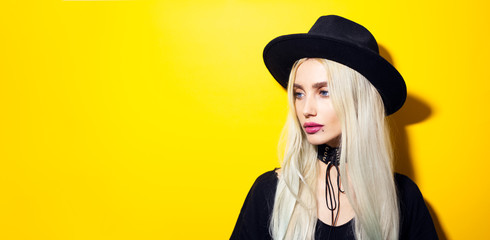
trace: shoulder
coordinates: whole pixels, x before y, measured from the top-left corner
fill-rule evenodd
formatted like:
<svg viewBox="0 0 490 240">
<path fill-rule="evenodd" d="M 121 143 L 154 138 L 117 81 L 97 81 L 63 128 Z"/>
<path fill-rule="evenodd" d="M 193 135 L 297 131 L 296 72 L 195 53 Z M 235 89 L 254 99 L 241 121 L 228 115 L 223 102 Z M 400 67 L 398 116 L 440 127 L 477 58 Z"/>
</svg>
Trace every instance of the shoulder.
<svg viewBox="0 0 490 240">
<path fill-rule="evenodd" d="M 271 182 L 277 181 L 278 172 L 281 170 L 278 168 L 275 169 L 270 171 L 268 171 L 266 172 L 257 177 L 256 182 Z"/>
<path fill-rule="evenodd" d="M 262 195 L 267 198 L 270 198 L 274 196 L 277 185 L 278 179 L 277 175 L 278 176 L 276 172 L 277 168 L 276 169 L 269 171 L 266 172 L 257 177 L 251 189 L 251 192 L 253 192 L 257 194 Z"/>
<path fill-rule="evenodd" d="M 395 183 L 400 194 L 405 195 L 421 195 L 420 191 L 418 187 L 415 182 L 405 175 L 399 173 L 395 173 L 394 177 L 395 181 Z"/>
<path fill-rule="evenodd" d="M 399 201 L 401 226 L 400 233 L 400 239 L 437 239 L 437 234 L 432 219 L 421 192 L 415 182 L 403 174 L 395 173 L 394 179 L 397 188 Z"/>
<path fill-rule="evenodd" d="M 275 196 L 278 180 L 275 170 L 268 171 L 264 173 L 257 177 L 250 189 L 245 200 L 245 205 L 253 206 L 254 208 L 258 207 L 263 208 L 261 207 L 271 208 L 273 204 Z"/>
<path fill-rule="evenodd" d="M 425 203 L 422 194 L 420 190 L 414 181 L 413 181 L 408 177 L 402 174 L 395 173 L 394 177 L 398 195 L 400 207 L 404 215 L 403 210 L 407 210 L 411 211 L 414 208 L 424 206 L 425 208 Z"/>
<path fill-rule="evenodd" d="M 400 203 L 401 207 L 407 207 L 411 206 L 414 207 L 417 205 L 425 207 L 425 204 L 423 196 L 419 188 L 415 182 L 411 179 L 403 174 L 395 173 L 394 177 Z"/>
<path fill-rule="evenodd" d="M 268 232 L 268 224 L 274 203 L 275 193 L 278 181 L 275 169 L 264 173 L 257 177 L 248 194 L 243 205 L 231 237 L 230 239 L 271 239 Z"/>
</svg>

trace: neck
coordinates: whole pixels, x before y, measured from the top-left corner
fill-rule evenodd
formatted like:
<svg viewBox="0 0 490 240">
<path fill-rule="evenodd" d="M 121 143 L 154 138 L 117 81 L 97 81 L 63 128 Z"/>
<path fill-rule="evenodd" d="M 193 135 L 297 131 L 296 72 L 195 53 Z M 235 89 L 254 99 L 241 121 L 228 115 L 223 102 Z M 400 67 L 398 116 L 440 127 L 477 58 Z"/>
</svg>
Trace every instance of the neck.
<svg viewBox="0 0 490 240">
<path fill-rule="evenodd" d="M 318 153 L 317 158 L 324 163 L 328 164 L 330 161 L 332 165 L 338 166 L 340 162 L 340 148 L 338 147 L 332 147 L 326 144 L 322 144 L 317 146 L 318 150 Z"/>
</svg>

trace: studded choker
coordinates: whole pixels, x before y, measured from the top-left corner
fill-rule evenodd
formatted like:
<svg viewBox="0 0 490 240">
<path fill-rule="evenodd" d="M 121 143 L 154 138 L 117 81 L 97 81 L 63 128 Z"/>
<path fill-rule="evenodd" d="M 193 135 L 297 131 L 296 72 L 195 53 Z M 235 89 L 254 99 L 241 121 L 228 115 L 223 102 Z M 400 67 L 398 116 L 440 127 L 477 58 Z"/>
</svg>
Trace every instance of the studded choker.
<svg viewBox="0 0 490 240">
<path fill-rule="evenodd" d="M 325 144 L 321 144 L 323 145 L 318 145 L 318 159 L 327 165 L 326 174 L 326 182 L 325 180 L 326 188 L 325 194 L 326 196 L 326 203 L 327 207 L 331 212 L 331 222 L 332 226 L 336 226 L 336 223 L 338 219 L 340 207 L 340 193 L 344 193 L 344 190 L 341 189 L 340 176 L 339 166 L 340 162 L 340 148 L 336 147 L 337 148 L 331 147 Z M 337 185 L 334 189 L 330 174 L 330 170 L 333 166 L 337 172 Z"/>
</svg>

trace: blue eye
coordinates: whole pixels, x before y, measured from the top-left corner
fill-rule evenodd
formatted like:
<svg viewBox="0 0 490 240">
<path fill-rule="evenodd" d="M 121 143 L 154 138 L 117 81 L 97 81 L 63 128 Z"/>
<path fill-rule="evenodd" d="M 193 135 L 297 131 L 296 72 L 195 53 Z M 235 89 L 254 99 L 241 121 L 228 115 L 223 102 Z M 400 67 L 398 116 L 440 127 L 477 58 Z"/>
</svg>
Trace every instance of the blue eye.
<svg viewBox="0 0 490 240">
<path fill-rule="evenodd" d="M 303 93 L 299 92 L 295 92 L 294 94 L 295 98 L 301 98 Z"/>
<path fill-rule="evenodd" d="M 320 94 L 324 96 L 329 96 L 329 92 L 324 90 L 323 90 L 319 92 L 321 93 Z"/>
</svg>

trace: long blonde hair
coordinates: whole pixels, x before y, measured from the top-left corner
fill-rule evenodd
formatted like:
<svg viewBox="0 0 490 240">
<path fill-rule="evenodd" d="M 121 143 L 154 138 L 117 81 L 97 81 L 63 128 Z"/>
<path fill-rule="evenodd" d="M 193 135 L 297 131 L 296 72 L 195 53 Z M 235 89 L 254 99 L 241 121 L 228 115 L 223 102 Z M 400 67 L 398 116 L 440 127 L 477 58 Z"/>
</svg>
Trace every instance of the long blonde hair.
<svg viewBox="0 0 490 240">
<path fill-rule="evenodd" d="M 343 184 L 349 201 L 355 212 L 354 231 L 356 239 L 397 239 L 399 231 L 399 209 L 395 184 L 393 178 L 392 151 L 388 126 L 386 120 L 383 102 L 378 92 L 366 78 L 354 70 L 336 62 L 324 59 L 315 59 L 322 63 L 327 71 L 327 79 L 331 100 L 342 127 L 341 137 L 340 172 L 344 179 L 349 179 L 349 184 Z M 317 147 L 308 142 L 296 115 L 294 100 L 293 85 L 298 67 L 309 58 L 304 58 L 295 62 L 291 71 L 287 88 L 289 109 L 286 123 L 281 134 L 280 145 L 285 142 L 285 150 L 281 165 L 282 169 L 276 192 L 274 205 L 269 230 L 274 240 L 298 239 L 314 239 L 317 220 L 316 190 L 317 168 Z"/>
</svg>

